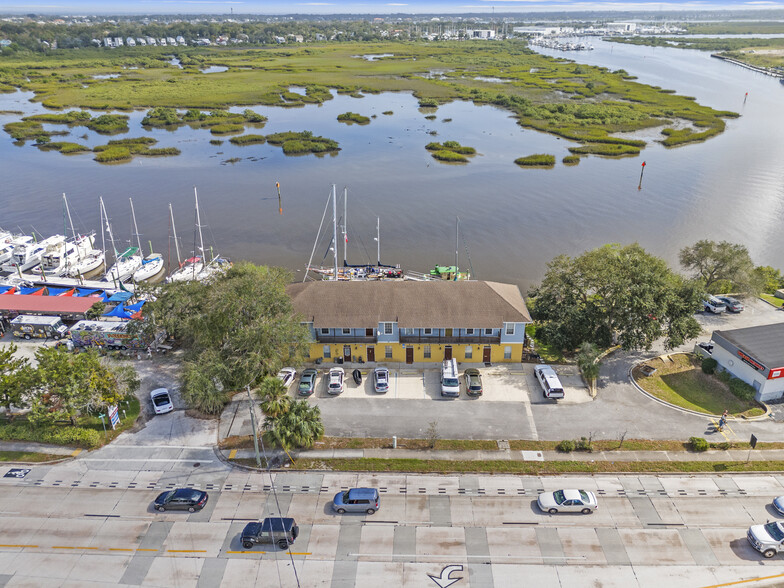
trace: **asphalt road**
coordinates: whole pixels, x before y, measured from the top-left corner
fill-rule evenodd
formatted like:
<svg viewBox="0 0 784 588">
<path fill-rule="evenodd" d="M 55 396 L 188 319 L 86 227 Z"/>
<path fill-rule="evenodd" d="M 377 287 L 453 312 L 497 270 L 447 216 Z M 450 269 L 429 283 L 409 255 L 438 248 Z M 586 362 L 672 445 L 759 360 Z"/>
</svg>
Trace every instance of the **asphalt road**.
<svg viewBox="0 0 784 588">
<path fill-rule="evenodd" d="M 297 586 L 341 588 L 374 586 L 431 587 L 435 577 L 453 579 L 455 588 L 505 588 L 510 586 L 670 588 L 730 585 L 774 586 L 784 581 L 784 555 L 765 561 L 744 538 L 749 525 L 778 517 L 770 506 L 771 497 L 784 492 L 784 480 L 776 476 L 668 477 L 612 476 L 552 478 L 492 476 L 437 476 L 283 473 L 276 476 L 277 497 L 269 491 L 269 475 L 229 470 L 200 481 L 185 477 L 171 478 L 168 471 L 116 472 L 112 480 L 95 470 L 69 477 L 63 469 L 37 466 L 22 479 L 0 478 L 0 586 Z M 245 551 L 238 540 L 246 522 L 277 514 L 295 517 L 302 533 L 289 552 L 259 546 Z M 593 515 L 543 514 L 535 505 L 538 493 L 565 487 L 580 487 L 597 492 L 600 507 Z M 210 499 L 202 512 L 154 512 L 150 503 L 164 488 L 187 483 L 209 490 Z M 342 488 L 359 485 L 375 486 L 381 489 L 381 509 L 374 515 L 335 515 L 331 510 L 331 497 Z"/>
</svg>

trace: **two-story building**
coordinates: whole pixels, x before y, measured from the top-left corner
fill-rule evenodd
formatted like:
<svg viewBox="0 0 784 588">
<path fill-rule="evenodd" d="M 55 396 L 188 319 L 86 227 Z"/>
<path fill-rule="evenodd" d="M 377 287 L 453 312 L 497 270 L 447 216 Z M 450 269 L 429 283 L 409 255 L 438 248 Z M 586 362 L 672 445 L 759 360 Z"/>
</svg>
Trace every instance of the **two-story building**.
<svg viewBox="0 0 784 588">
<path fill-rule="evenodd" d="M 316 281 L 292 284 L 286 288 L 296 311 L 302 315 L 312 337 L 310 360 L 384 362 L 437 362 L 453 358 L 461 362 L 521 362 L 526 326 L 532 320 L 517 285 L 480 281 Z"/>
</svg>

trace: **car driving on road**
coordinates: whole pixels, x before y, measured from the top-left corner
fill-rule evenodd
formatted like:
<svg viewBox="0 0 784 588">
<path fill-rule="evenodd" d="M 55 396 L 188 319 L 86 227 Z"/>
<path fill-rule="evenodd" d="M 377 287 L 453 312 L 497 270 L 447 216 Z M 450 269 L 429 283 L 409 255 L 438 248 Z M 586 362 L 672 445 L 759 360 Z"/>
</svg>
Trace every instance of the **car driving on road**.
<svg viewBox="0 0 784 588">
<path fill-rule="evenodd" d="M 168 510 L 187 510 L 191 512 L 202 509 L 206 504 L 209 496 L 206 492 L 190 488 L 180 488 L 161 493 L 154 501 L 155 509 L 161 512 Z"/>
<path fill-rule="evenodd" d="M 598 508 L 596 496 L 591 492 L 578 489 L 564 489 L 540 494 L 537 500 L 539 508 L 544 512 L 555 514 L 559 512 L 579 512 L 583 514 L 590 514 Z"/>
</svg>

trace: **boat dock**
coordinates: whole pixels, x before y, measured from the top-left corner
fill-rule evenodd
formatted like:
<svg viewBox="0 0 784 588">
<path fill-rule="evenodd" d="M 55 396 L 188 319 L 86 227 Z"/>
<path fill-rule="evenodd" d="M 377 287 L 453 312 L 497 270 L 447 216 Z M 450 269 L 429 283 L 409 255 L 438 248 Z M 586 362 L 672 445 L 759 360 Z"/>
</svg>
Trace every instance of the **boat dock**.
<svg viewBox="0 0 784 588">
<path fill-rule="evenodd" d="M 777 78 L 784 79 L 784 74 L 771 68 L 765 68 L 752 65 L 731 57 L 726 56 L 719 54 L 711 54 L 712 57 L 726 61 L 753 71 Z"/>
<path fill-rule="evenodd" d="M 18 280 L 19 283 L 26 282 L 39 286 L 49 286 L 69 288 L 86 288 L 113 292 L 118 291 L 124 288 L 129 291 L 133 292 L 135 285 L 131 283 L 125 284 L 121 287 L 117 281 L 91 280 L 63 277 L 51 277 L 33 274 L 19 272 L 8 276 L 7 284 Z"/>
</svg>

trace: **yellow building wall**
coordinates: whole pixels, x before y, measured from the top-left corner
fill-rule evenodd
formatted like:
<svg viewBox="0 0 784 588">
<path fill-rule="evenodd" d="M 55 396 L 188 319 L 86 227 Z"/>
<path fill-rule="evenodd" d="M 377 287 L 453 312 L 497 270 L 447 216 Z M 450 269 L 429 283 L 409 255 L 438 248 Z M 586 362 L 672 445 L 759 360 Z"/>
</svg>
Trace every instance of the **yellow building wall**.
<svg viewBox="0 0 784 588">
<path fill-rule="evenodd" d="M 424 358 L 424 344 L 408 344 L 392 343 L 388 344 L 392 349 L 392 358 L 386 358 L 386 343 L 372 345 L 364 344 L 351 344 L 352 359 L 361 357 L 363 361 L 367 361 L 367 347 L 375 347 L 375 363 L 406 363 L 406 347 L 414 347 L 414 363 L 439 363 L 444 360 L 444 344 L 431 344 L 431 358 Z M 491 344 L 491 363 L 519 363 L 522 357 L 523 343 L 508 344 L 511 349 L 511 359 L 504 359 L 505 344 Z M 466 359 L 465 354 L 466 344 L 452 344 L 452 355 L 458 362 L 473 363 L 482 363 L 485 345 L 474 344 L 470 346 L 473 352 L 471 359 Z M 310 347 L 310 362 L 324 357 L 324 348 L 326 344 L 318 343 L 312 343 Z M 344 344 L 333 344 L 329 344 L 331 352 L 331 358 L 325 358 L 326 362 L 333 362 L 339 357 L 343 357 L 343 350 Z"/>
</svg>

